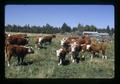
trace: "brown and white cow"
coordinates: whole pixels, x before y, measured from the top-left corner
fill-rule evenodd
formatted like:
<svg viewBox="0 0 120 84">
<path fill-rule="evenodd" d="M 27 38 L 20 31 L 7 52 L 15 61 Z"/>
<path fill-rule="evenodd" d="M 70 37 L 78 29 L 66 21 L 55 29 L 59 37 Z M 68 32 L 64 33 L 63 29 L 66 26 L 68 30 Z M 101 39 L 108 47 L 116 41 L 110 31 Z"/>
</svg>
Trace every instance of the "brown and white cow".
<svg viewBox="0 0 120 84">
<path fill-rule="evenodd" d="M 72 62 L 73 62 L 78 59 L 76 59 L 79 54 L 80 51 L 82 51 L 83 53 L 81 57 L 82 59 L 85 59 L 85 56 L 83 55 L 85 51 L 90 49 L 89 49 L 91 45 L 91 38 L 89 36 L 86 35 L 83 35 L 82 37 L 74 37 L 72 38 L 72 37 L 63 38 L 63 40 L 61 41 L 61 44 L 63 47 L 67 49 L 67 48 L 71 48 L 71 51 L 70 52 L 71 52 L 71 58 L 73 60 Z M 77 48 L 78 50 L 76 50 Z M 74 50 L 74 53 L 73 53 Z M 80 50 L 78 51 L 78 50 Z M 73 59 L 74 58 L 74 59 Z"/>
<path fill-rule="evenodd" d="M 66 55 L 67 53 L 66 49 L 62 47 L 63 48 L 61 48 L 57 50 L 56 51 L 56 56 L 57 56 L 59 61 L 58 65 L 61 65 L 65 60 Z"/>
<path fill-rule="evenodd" d="M 30 38 L 26 35 L 28 34 L 12 34 L 14 35 L 8 34 L 8 36 L 14 36 L 26 38 Z"/>
<path fill-rule="evenodd" d="M 40 40 L 42 36 L 38 35 L 40 36 L 36 36 L 34 37 L 35 43 L 35 47 L 38 48 L 40 47 L 39 40 Z"/>
<path fill-rule="evenodd" d="M 80 45 L 85 44 L 87 45 L 87 48 L 89 48 L 91 43 L 91 41 L 90 37 L 86 36 L 81 36 L 83 37 L 68 37 L 64 38 L 61 40 L 61 44 L 63 47 L 67 46 L 71 43 L 77 41 Z"/>
<path fill-rule="evenodd" d="M 96 53 L 100 54 L 98 53 L 102 53 L 102 59 L 107 59 L 107 56 L 105 55 L 107 47 L 107 44 L 104 42 L 98 42 L 96 43 L 92 43 L 90 47 L 89 52 L 90 52 L 94 55 L 91 55 L 91 59 L 94 58 L 92 57 L 96 55 Z"/>
<path fill-rule="evenodd" d="M 79 60 L 79 57 L 78 57 L 81 50 L 81 45 L 75 41 L 76 42 L 70 43 L 70 50 L 69 48 L 70 52 L 69 50 L 70 53 L 72 62 L 75 62 L 75 59 L 78 64 Z"/>
<path fill-rule="evenodd" d="M 9 44 L 24 45 L 25 45 L 29 43 L 28 39 L 27 39 L 23 37 L 12 35 L 10 37 L 9 35 L 6 39 L 6 43 Z"/>
<path fill-rule="evenodd" d="M 6 55 L 5 55 L 7 59 L 7 63 L 9 67 L 10 65 L 10 61 L 12 56 L 16 56 L 18 59 L 18 64 L 20 64 L 20 60 L 22 65 L 24 58 L 27 54 L 34 53 L 34 51 L 32 47 L 27 47 L 23 46 L 15 45 L 8 44 L 6 47 L 5 51 Z"/>
<path fill-rule="evenodd" d="M 49 44 L 53 41 L 51 40 L 57 36 L 54 35 L 51 35 L 47 36 L 42 36 L 44 37 L 40 36 L 36 41 L 37 42 L 35 42 L 38 48 L 41 47 L 43 47 L 43 43 L 44 44 L 48 42 Z"/>
</svg>

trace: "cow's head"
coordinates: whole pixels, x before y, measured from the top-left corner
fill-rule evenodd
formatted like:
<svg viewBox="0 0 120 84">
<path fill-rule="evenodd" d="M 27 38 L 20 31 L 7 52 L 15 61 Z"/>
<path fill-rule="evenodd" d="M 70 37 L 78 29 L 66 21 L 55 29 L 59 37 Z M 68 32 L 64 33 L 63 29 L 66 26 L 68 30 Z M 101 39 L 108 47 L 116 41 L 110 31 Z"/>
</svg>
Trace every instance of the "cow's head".
<svg viewBox="0 0 120 84">
<path fill-rule="evenodd" d="M 52 35 L 53 38 L 56 38 L 56 35 Z"/>
<path fill-rule="evenodd" d="M 41 43 L 43 38 L 44 37 L 39 37 L 38 42 L 39 43 Z"/>
<path fill-rule="evenodd" d="M 75 52 L 77 47 L 78 47 L 78 44 L 75 42 L 74 42 L 70 44 L 71 52 L 71 53 Z"/>
<path fill-rule="evenodd" d="M 61 48 L 57 50 L 56 49 L 56 53 L 57 57 L 59 57 L 61 52 L 64 50 Z"/>
<path fill-rule="evenodd" d="M 24 46 L 22 47 L 27 48 L 29 54 L 30 53 L 34 53 L 34 49 L 31 47 Z"/>
<path fill-rule="evenodd" d="M 68 38 L 63 38 L 61 41 L 61 46 L 63 46 L 65 42 L 67 39 Z"/>
<path fill-rule="evenodd" d="M 28 53 L 34 53 L 34 49 L 32 47 L 28 47 Z"/>
</svg>

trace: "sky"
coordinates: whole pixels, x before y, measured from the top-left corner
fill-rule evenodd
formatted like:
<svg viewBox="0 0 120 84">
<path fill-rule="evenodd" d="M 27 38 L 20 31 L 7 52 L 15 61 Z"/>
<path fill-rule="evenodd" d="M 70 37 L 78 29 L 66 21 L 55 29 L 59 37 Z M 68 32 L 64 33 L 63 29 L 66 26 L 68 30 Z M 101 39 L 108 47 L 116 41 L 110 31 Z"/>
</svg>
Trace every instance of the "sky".
<svg viewBox="0 0 120 84">
<path fill-rule="evenodd" d="M 64 22 L 69 26 L 72 27 L 77 27 L 79 23 L 83 25 L 83 26 L 88 25 L 93 25 L 97 27 L 98 28 L 105 28 L 109 25 L 110 28 L 114 28 L 114 6 L 112 5 L 6 5 L 5 8 L 5 25 L 10 24 L 12 25 L 13 24 L 24 26 L 25 24 L 29 24 L 31 26 L 35 25 L 38 26 L 42 26 L 47 24 L 47 23 L 51 25 L 52 26 L 57 27 L 61 27 Z"/>
</svg>

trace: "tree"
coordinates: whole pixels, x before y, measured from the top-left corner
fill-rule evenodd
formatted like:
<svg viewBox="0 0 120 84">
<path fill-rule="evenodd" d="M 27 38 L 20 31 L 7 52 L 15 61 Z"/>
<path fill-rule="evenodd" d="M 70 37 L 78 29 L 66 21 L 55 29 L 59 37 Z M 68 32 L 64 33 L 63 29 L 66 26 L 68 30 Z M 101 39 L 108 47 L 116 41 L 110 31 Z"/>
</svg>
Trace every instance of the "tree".
<svg viewBox="0 0 120 84">
<path fill-rule="evenodd" d="M 106 29 L 107 33 L 110 33 L 110 29 L 109 24 Z"/>
<path fill-rule="evenodd" d="M 91 31 L 96 31 L 98 29 L 93 25 L 90 26 Z"/>
<path fill-rule="evenodd" d="M 64 22 L 61 28 L 61 32 L 63 33 L 67 32 L 71 32 L 71 28 L 65 23 Z"/>
<path fill-rule="evenodd" d="M 79 31 L 82 31 L 80 32 L 84 31 L 84 29 L 83 25 L 82 25 L 79 23 L 77 27 Z"/>
<path fill-rule="evenodd" d="M 78 30 L 78 28 L 77 27 L 73 27 L 72 31 L 74 32 Z"/>
</svg>

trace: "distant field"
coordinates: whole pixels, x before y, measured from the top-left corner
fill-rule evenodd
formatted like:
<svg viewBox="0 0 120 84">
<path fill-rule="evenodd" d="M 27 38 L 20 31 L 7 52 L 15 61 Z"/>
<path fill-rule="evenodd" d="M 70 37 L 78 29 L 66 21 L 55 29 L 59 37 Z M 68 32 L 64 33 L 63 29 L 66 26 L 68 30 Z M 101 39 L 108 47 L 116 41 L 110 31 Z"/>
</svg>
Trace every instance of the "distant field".
<svg viewBox="0 0 120 84">
<path fill-rule="evenodd" d="M 46 45 L 47 48 L 45 50 L 44 48 L 39 50 L 35 48 L 34 38 L 35 37 L 33 36 L 38 34 L 33 34 L 29 33 L 28 35 L 30 38 L 30 44 L 34 49 L 35 53 L 34 54 L 30 54 L 26 56 L 24 61 L 31 63 L 28 65 L 15 66 L 15 65 L 17 62 L 17 58 L 13 57 L 11 60 L 11 65 L 9 68 L 5 62 L 5 77 L 8 78 L 114 78 L 114 72 L 115 68 L 114 61 L 114 40 L 113 42 L 108 44 L 107 53 L 105 54 L 109 57 L 108 58 L 107 60 L 104 59 L 103 61 L 100 57 L 98 58 L 94 58 L 93 61 L 90 61 L 90 56 L 87 52 L 86 54 L 85 52 L 86 60 L 77 64 L 78 63 L 71 63 L 71 60 L 70 63 L 71 64 L 58 66 L 58 58 L 56 56 L 55 50 L 59 48 L 60 48 L 60 40 L 65 36 L 61 35 L 57 35 L 55 39 L 53 39 L 53 41 L 51 45 Z M 67 55 L 67 59 L 71 59 L 68 57 Z M 39 34 L 42 35 L 47 35 L 45 34 Z"/>
</svg>

